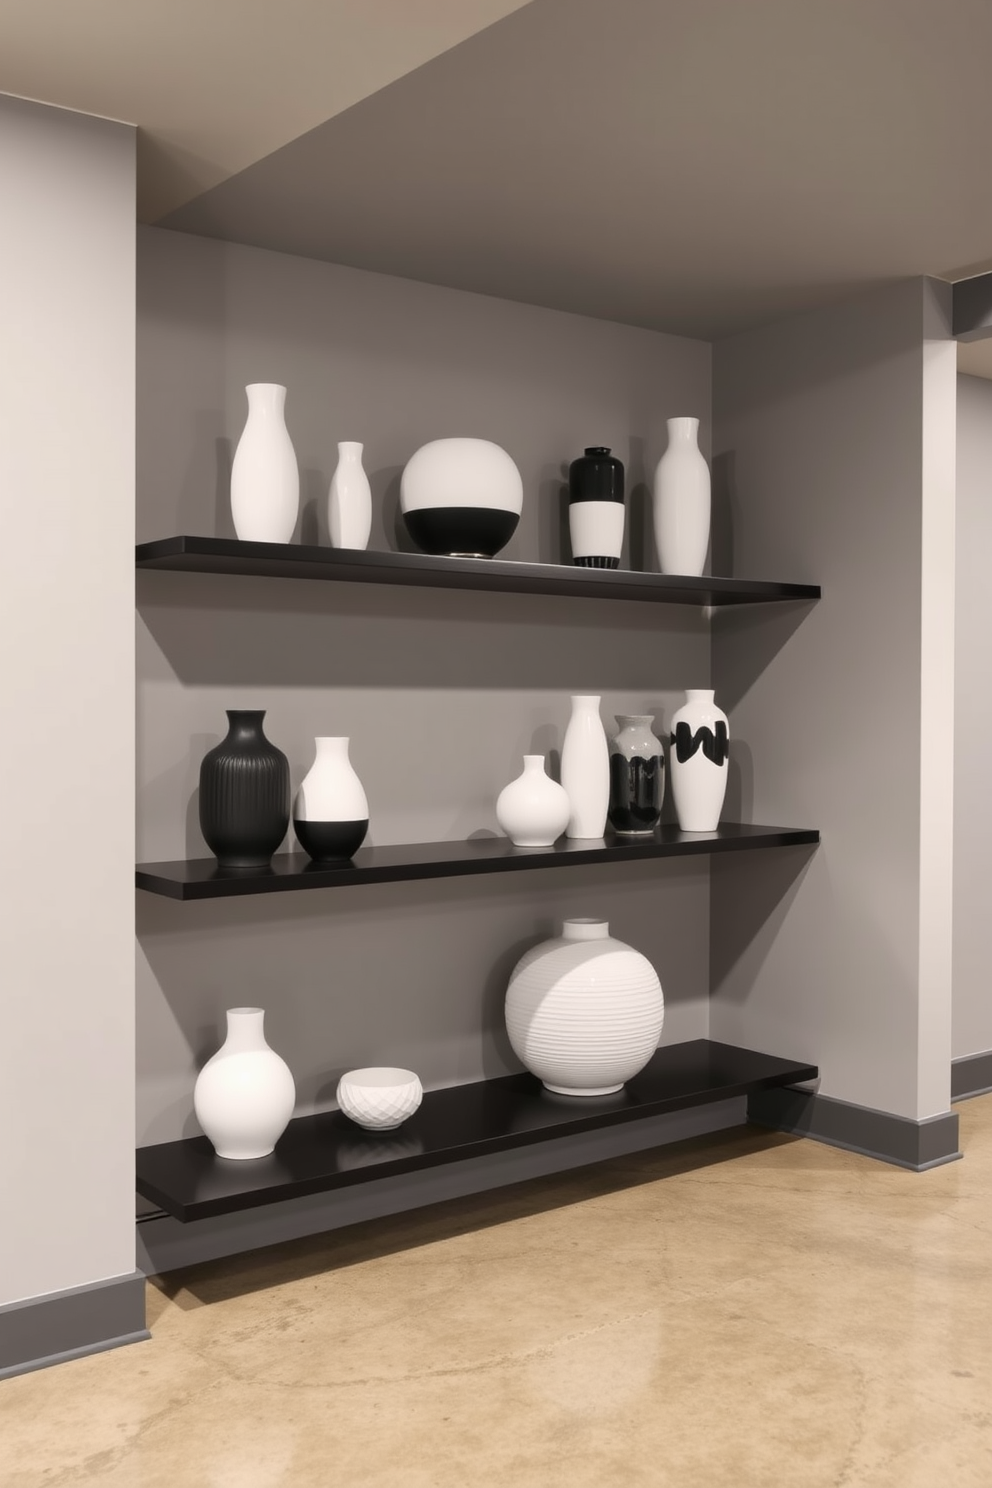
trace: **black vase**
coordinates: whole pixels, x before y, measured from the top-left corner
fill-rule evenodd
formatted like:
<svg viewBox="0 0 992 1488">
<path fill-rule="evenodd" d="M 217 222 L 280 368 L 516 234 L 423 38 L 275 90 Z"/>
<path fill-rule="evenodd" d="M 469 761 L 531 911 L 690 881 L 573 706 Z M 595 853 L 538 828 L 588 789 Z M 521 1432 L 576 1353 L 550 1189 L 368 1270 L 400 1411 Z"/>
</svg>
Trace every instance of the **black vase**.
<svg viewBox="0 0 992 1488">
<path fill-rule="evenodd" d="M 290 809 L 290 775 L 287 757 L 265 737 L 262 726 L 264 711 L 228 710 L 229 731 L 225 739 L 205 755 L 200 767 L 199 816 L 202 835 L 221 866 L 231 868 L 254 868 L 266 866 L 287 832 Z"/>
<path fill-rule="evenodd" d="M 608 447 L 586 447 L 584 456 L 573 461 L 569 468 L 569 526 L 573 562 L 579 566 L 607 569 L 619 567 L 624 531 L 624 468 L 622 462 L 611 455 Z"/>
</svg>

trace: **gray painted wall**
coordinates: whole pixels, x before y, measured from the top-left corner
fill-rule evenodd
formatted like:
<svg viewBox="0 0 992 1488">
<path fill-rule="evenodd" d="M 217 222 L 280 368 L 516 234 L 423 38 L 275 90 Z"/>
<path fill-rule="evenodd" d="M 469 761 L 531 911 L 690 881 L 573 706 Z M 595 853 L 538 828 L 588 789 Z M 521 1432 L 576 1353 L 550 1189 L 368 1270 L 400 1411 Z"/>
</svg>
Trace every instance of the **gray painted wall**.
<svg viewBox="0 0 992 1488">
<path fill-rule="evenodd" d="M 989 973 L 988 938 L 989 905 L 992 900 L 992 863 L 988 850 L 992 832 L 992 803 L 988 787 L 988 741 L 992 736 L 992 656 L 989 648 L 986 594 L 992 548 L 992 382 L 977 377 L 958 377 L 957 596 L 954 763 L 956 787 L 954 830 L 954 933 L 953 1052 L 955 1059 L 992 1050 L 992 984 Z"/>
<path fill-rule="evenodd" d="M 149 228 L 139 232 L 138 343 L 138 528 L 145 540 L 176 532 L 231 533 L 227 474 L 245 414 L 244 383 L 275 380 L 288 386 L 287 421 L 303 470 L 303 533 L 326 540 L 323 505 L 339 439 L 363 439 L 376 512 L 371 545 L 395 547 L 398 477 L 405 460 L 427 439 L 457 432 L 489 437 L 509 448 L 524 474 L 526 510 L 507 557 L 560 559 L 563 467 L 588 443 L 610 443 L 627 463 L 633 514 L 630 550 L 637 567 L 648 552 L 647 478 L 664 447 L 666 417 L 698 413 L 708 443 L 711 352 L 706 344 Z M 147 573 L 138 577 L 138 858 L 204 854 L 194 800 L 200 757 L 222 734 L 225 707 L 264 706 L 270 735 L 289 755 L 295 785 L 309 766 L 314 733 L 347 733 L 372 805 L 373 842 L 455 838 L 496 830 L 493 801 L 526 750 L 560 750 L 570 691 L 602 692 L 605 720 L 617 710 L 653 711 L 667 724 L 687 685 L 707 685 L 710 647 L 708 621 L 685 608 Z M 666 1042 L 705 1035 L 708 1028 L 708 864 L 574 870 L 185 906 L 138 895 L 138 1141 L 163 1141 L 195 1131 L 190 1100 L 196 1069 L 219 1040 L 225 1007 L 249 1000 L 267 1008 L 270 1037 L 297 1074 L 301 1111 L 328 1106 L 343 1068 L 382 1060 L 412 1065 L 434 1086 L 516 1069 L 502 1029 L 502 994 L 514 959 L 569 914 L 601 915 L 656 962 L 668 1000 Z"/>
</svg>

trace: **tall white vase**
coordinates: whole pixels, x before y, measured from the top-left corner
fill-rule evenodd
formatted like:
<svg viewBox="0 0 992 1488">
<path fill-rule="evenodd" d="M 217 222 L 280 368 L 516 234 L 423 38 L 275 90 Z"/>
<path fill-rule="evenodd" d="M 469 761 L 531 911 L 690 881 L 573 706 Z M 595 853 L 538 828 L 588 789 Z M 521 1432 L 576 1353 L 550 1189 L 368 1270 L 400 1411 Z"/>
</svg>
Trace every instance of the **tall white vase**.
<svg viewBox="0 0 992 1488">
<path fill-rule="evenodd" d="M 569 797 L 564 788 L 547 775 L 544 755 L 525 755 L 523 773 L 505 787 L 497 799 L 496 812 L 498 824 L 517 847 L 550 847 L 566 829 L 571 813 Z"/>
<path fill-rule="evenodd" d="M 680 829 L 689 832 L 716 831 L 725 796 L 728 772 L 729 738 L 727 715 L 714 703 L 714 691 L 710 689 L 686 690 L 687 702 L 674 714 L 672 722 L 670 767 L 673 795 Z"/>
<path fill-rule="evenodd" d="M 711 511 L 711 488 L 709 468 L 698 447 L 698 418 L 679 417 L 667 420 L 669 443 L 657 466 L 654 479 L 653 512 L 656 547 L 661 573 L 694 576 L 702 575 L 709 542 Z"/>
<path fill-rule="evenodd" d="M 610 793 L 609 746 L 599 713 L 600 696 L 574 695 L 571 699 L 572 712 L 564 737 L 561 761 L 561 782 L 569 798 L 570 808 L 567 836 L 571 839 L 602 839 L 605 833 Z"/>
<path fill-rule="evenodd" d="M 349 739 L 345 737 L 319 737 L 315 740 L 316 758 L 300 787 L 293 809 L 293 828 L 305 851 L 316 861 L 347 860 L 358 850 L 368 831 L 369 810 L 366 792 L 349 759 Z"/>
<path fill-rule="evenodd" d="M 367 548 L 371 530 L 372 512 L 371 488 L 362 464 L 363 444 L 358 442 L 338 442 L 338 462 L 330 484 L 328 504 L 328 524 L 331 545 L 336 548 L 363 550 Z"/>
<path fill-rule="evenodd" d="M 237 537 L 242 540 L 289 543 L 293 535 L 299 511 L 299 476 L 297 460 L 284 418 L 286 388 L 281 385 L 259 383 L 247 386 L 248 418 L 236 449 L 231 472 L 231 508 Z"/>
<path fill-rule="evenodd" d="M 227 1010 L 227 1036 L 224 1044 L 202 1068 L 194 1088 L 194 1113 L 220 1158 L 244 1160 L 268 1156 L 291 1119 L 295 1101 L 295 1083 L 285 1061 L 268 1046 L 263 1033 L 264 1009 L 246 1007 Z"/>
</svg>

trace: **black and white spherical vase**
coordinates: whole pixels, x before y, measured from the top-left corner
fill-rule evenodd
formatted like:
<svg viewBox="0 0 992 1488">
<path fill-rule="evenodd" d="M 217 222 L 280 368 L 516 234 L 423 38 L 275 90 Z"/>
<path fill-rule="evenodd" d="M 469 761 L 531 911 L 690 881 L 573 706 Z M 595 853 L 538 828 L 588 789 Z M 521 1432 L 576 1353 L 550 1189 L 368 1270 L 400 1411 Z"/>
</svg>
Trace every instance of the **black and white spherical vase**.
<svg viewBox="0 0 992 1488">
<path fill-rule="evenodd" d="M 624 533 L 624 468 L 622 462 L 611 454 L 609 447 L 586 447 L 583 456 L 573 461 L 569 468 L 569 529 L 573 563 L 577 566 L 615 570 L 619 565 Z"/>
<path fill-rule="evenodd" d="M 513 536 L 523 507 L 523 485 L 519 470 L 507 452 L 491 441 L 471 438 L 438 439 L 421 447 L 405 466 L 401 479 L 400 504 L 406 527 L 417 546 L 426 554 L 481 558 L 495 556 Z"/>
<path fill-rule="evenodd" d="M 287 757 L 267 739 L 263 731 L 264 711 L 228 710 L 229 730 L 225 739 L 204 756 L 199 773 L 199 820 L 204 841 L 224 868 L 255 868 L 266 867 L 283 840 L 288 827 L 290 804 L 290 772 Z"/>
<path fill-rule="evenodd" d="M 369 825 L 368 801 L 362 784 L 349 759 L 349 739 L 345 737 L 318 737 L 315 741 L 316 757 L 299 790 L 293 810 L 294 831 L 305 852 L 317 863 L 344 861 L 351 858 L 365 839 Z"/>
</svg>

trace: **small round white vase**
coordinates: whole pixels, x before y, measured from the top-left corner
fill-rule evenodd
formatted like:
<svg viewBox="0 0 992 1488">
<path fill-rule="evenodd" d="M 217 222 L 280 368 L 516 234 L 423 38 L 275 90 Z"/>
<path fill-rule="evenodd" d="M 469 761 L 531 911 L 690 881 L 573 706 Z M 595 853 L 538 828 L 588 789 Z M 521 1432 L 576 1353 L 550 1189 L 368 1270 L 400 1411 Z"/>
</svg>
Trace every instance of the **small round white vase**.
<svg viewBox="0 0 992 1488">
<path fill-rule="evenodd" d="M 491 441 L 469 438 L 453 438 L 434 440 L 418 449 L 403 469 L 399 502 L 406 526 L 416 545 L 425 553 L 461 557 L 492 557 L 506 545 L 517 527 L 523 504 L 523 486 L 518 468 L 507 452 Z"/>
<path fill-rule="evenodd" d="M 600 699 L 599 695 L 576 695 L 571 697 L 571 716 L 564 735 L 561 760 L 561 782 L 568 795 L 571 810 L 567 830 L 569 839 L 602 839 L 605 833 L 610 793 L 609 747 L 599 712 Z"/>
<path fill-rule="evenodd" d="M 524 955 L 512 972 L 506 996 L 505 1015 L 509 1040 L 520 1061 L 552 1091 L 564 1095 L 593 1096 L 613 1094 L 648 1063 L 658 1045 L 664 1021 L 664 1002 L 660 981 L 647 958 L 623 942 L 611 938 L 607 921 L 575 918 L 564 922 L 561 936 L 538 945 Z"/>
<path fill-rule="evenodd" d="M 517 847 L 549 847 L 566 830 L 570 815 L 570 802 L 566 790 L 546 774 L 544 755 L 524 755 L 524 771 L 502 790 L 496 802 L 496 816 L 500 827 Z"/>
<path fill-rule="evenodd" d="M 367 548 L 371 531 L 372 513 L 371 488 L 362 464 L 363 444 L 356 442 L 339 442 L 338 447 L 338 462 L 330 484 L 328 502 L 328 526 L 331 545 L 336 548 L 362 550 Z"/>
<path fill-rule="evenodd" d="M 227 1040 L 199 1072 L 194 1089 L 194 1108 L 196 1117 L 220 1158 L 249 1161 L 269 1155 L 288 1124 L 295 1105 L 295 1083 L 286 1062 L 266 1043 L 263 1029 L 264 1009 L 246 1007 L 227 1010 Z"/>
<path fill-rule="evenodd" d="M 673 715 L 670 745 L 670 770 L 673 796 L 680 829 L 689 832 L 714 832 L 718 826 L 727 786 L 729 750 L 728 716 L 715 704 L 713 689 L 693 689 L 686 692 L 687 701 Z"/>
<path fill-rule="evenodd" d="M 292 539 L 299 512 L 299 476 L 297 460 L 284 418 L 286 387 L 274 384 L 251 384 L 246 387 L 249 408 L 248 417 L 234 456 L 231 473 L 231 510 L 237 537 L 242 540 L 287 543 Z"/>
<path fill-rule="evenodd" d="M 315 741 L 316 757 L 298 792 L 293 810 L 293 827 L 299 842 L 310 857 L 317 861 L 348 860 L 359 849 L 367 833 L 369 824 L 369 810 L 366 792 L 349 759 L 349 739 L 345 737 L 317 737 Z"/>
<path fill-rule="evenodd" d="M 660 569 L 663 574 L 702 575 L 709 543 L 711 512 L 711 485 L 708 465 L 698 446 L 698 418 L 679 417 L 667 420 L 669 443 L 655 470 L 653 493 L 653 514 L 656 546 Z"/>
<path fill-rule="evenodd" d="M 421 1081 L 414 1071 L 389 1067 L 368 1067 L 349 1071 L 341 1077 L 337 1088 L 336 1097 L 341 1110 L 360 1127 L 374 1131 L 395 1129 L 419 1108 L 423 1095 Z"/>
</svg>

